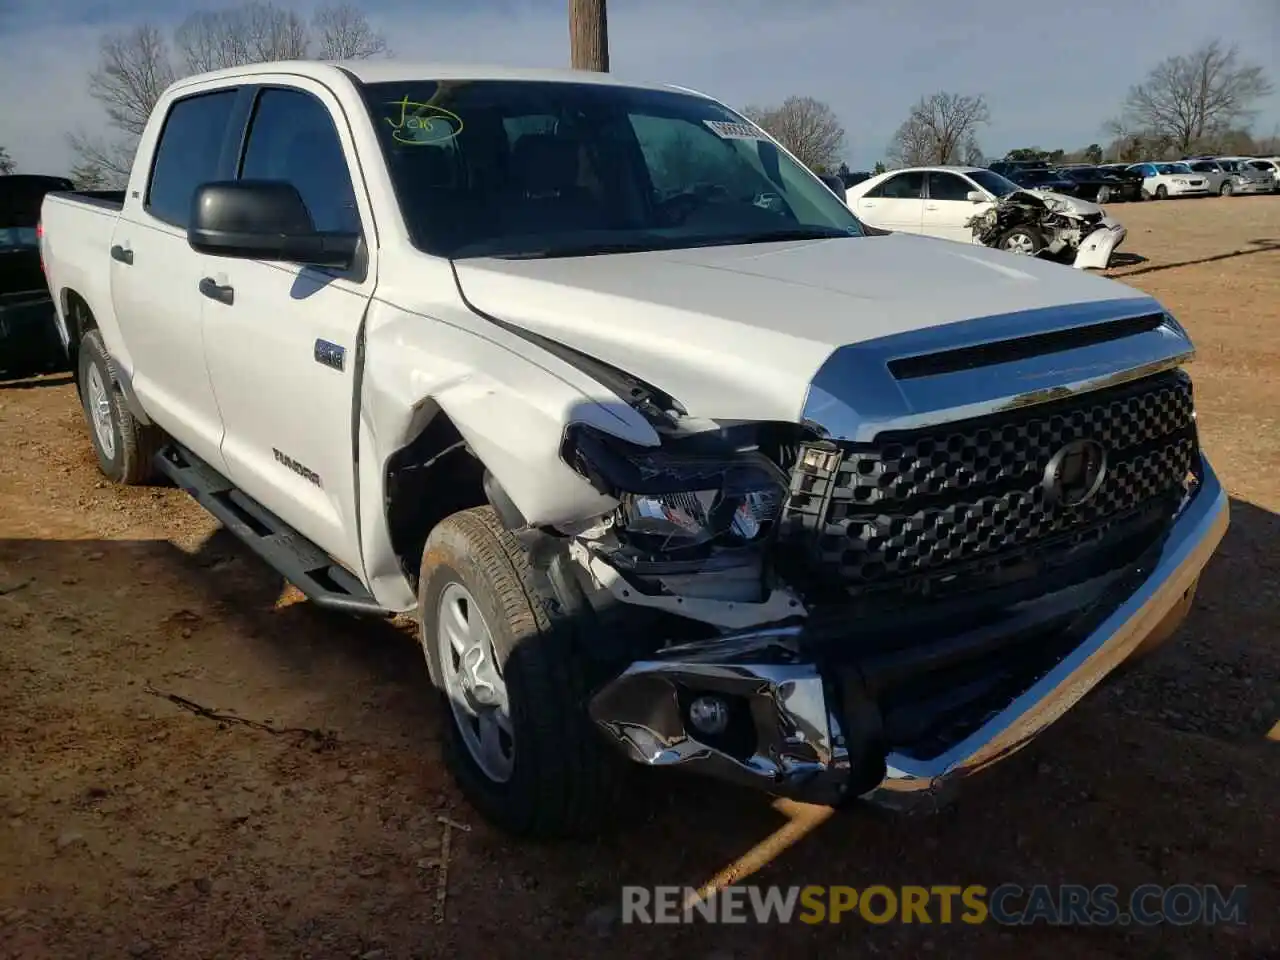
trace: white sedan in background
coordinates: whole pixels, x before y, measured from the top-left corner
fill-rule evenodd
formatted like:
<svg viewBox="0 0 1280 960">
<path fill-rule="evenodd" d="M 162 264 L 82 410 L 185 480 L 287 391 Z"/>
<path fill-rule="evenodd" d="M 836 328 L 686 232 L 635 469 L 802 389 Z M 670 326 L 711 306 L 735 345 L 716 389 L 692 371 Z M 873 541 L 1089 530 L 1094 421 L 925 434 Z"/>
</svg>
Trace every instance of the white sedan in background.
<svg viewBox="0 0 1280 960">
<path fill-rule="evenodd" d="M 1195 173 L 1186 162 L 1145 162 L 1131 165 L 1128 169 L 1142 174 L 1144 178 L 1143 187 L 1144 196 L 1156 199 L 1165 199 L 1171 197 L 1206 196 L 1212 191 L 1208 180 L 1203 174 Z"/>
<path fill-rule="evenodd" d="M 1065 247 L 1077 251 L 1073 265 L 1079 268 L 1106 268 L 1111 254 L 1127 235 L 1124 227 L 1106 214 L 1101 206 L 1081 199 L 1045 190 L 1022 187 L 989 169 L 967 166 L 930 166 L 888 171 L 848 187 L 845 202 L 863 222 L 880 229 L 919 234 L 966 243 L 981 243 L 972 225 L 974 218 L 988 214 L 1016 194 L 1028 194 L 1046 208 L 1041 224 L 1021 222 L 1000 233 L 992 245 L 1012 253 L 1034 255 L 1049 247 L 1052 253 Z"/>
</svg>

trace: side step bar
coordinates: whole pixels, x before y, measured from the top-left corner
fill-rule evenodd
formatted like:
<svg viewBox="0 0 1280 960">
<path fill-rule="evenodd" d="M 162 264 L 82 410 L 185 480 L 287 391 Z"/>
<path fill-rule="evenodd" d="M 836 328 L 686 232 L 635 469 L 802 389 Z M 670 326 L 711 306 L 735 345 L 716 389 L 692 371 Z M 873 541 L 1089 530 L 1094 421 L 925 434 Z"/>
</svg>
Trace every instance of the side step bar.
<svg viewBox="0 0 1280 960">
<path fill-rule="evenodd" d="M 298 588 L 316 606 L 352 614 L 390 617 L 394 612 L 380 606 L 364 586 L 346 570 L 334 563 L 326 553 L 268 510 L 236 488 L 231 482 L 180 445 L 171 443 L 157 453 L 154 460 L 156 467 L 193 498 L 270 566 Z"/>
</svg>

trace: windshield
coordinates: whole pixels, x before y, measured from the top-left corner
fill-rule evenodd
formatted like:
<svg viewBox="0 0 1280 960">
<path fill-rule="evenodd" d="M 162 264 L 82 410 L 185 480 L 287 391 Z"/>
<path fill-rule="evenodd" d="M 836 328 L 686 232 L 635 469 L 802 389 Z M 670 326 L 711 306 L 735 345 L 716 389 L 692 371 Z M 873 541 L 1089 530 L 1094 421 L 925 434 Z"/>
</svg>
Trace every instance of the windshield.
<svg viewBox="0 0 1280 960">
<path fill-rule="evenodd" d="M 1003 198 L 1020 189 L 1019 185 L 992 170 L 984 170 L 967 171 L 966 175 L 983 189 L 997 197 Z"/>
<path fill-rule="evenodd" d="M 840 198 L 737 114 L 699 95 L 592 83 L 488 80 L 365 84 L 364 94 L 413 243 L 429 253 L 454 258 L 483 256 L 542 257 L 795 239 L 863 236 L 860 224 Z"/>
</svg>

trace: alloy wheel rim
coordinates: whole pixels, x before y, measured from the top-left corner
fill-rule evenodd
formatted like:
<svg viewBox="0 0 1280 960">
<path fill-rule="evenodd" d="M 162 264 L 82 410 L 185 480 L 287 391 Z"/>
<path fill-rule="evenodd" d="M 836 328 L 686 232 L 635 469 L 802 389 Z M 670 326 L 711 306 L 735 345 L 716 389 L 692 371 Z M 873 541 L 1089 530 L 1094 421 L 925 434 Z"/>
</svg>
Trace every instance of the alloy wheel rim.
<svg viewBox="0 0 1280 960">
<path fill-rule="evenodd" d="M 115 445 L 114 430 L 111 417 L 110 399 L 98 367 L 94 365 L 89 368 L 87 380 L 91 418 L 98 443 L 107 459 L 115 459 Z"/>
<path fill-rule="evenodd" d="M 494 782 L 504 783 L 510 779 L 514 766 L 515 742 L 512 728 L 507 687 L 498 664 L 491 631 L 470 591 L 459 583 L 449 583 L 441 594 L 437 612 L 437 651 L 446 696 L 466 748 L 484 775 Z"/>
<path fill-rule="evenodd" d="M 1005 246 L 1005 250 L 1012 253 L 1023 255 L 1030 255 L 1033 251 L 1033 244 L 1030 237 L 1024 233 L 1019 233 L 1011 236 L 1006 240 Z"/>
</svg>

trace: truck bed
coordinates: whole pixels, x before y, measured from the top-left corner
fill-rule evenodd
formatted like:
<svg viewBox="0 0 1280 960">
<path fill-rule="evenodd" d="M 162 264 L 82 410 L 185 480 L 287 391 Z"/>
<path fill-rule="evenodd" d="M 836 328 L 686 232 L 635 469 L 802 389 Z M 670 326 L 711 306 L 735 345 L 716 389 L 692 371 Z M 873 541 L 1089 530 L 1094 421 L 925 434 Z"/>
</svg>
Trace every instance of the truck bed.
<svg viewBox="0 0 1280 960">
<path fill-rule="evenodd" d="M 120 190 L 78 190 L 54 192 L 48 195 L 72 200 L 76 200 L 116 212 L 122 211 L 126 191 Z"/>
</svg>

